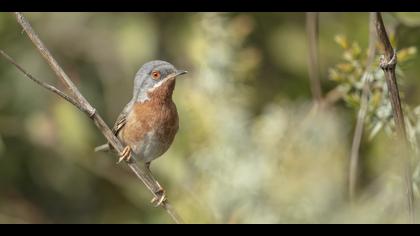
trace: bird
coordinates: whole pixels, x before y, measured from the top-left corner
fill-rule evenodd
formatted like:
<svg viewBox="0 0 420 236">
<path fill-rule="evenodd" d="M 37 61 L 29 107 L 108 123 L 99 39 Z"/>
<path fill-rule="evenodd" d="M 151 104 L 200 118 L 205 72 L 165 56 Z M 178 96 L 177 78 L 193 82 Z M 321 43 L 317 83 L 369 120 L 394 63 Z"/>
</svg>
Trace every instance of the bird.
<svg viewBox="0 0 420 236">
<path fill-rule="evenodd" d="M 176 105 L 172 98 L 177 76 L 188 73 L 184 70 L 178 70 L 171 63 L 160 60 L 154 60 L 146 63 L 137 71 L 134 79 L 133 96 L 118 116 L 112 130 L 125 147 L 119 155 L 118 163 L 124 160 L 130 163 L 132 151 L 140 161 L 145 163 L 146 168 L 150 171 L 150 165 L 152 161 L 161 156 L 167 151 L 173 142 L 179 128 L 179 118 Z M 162 197 L 160 199 L 154 198 L 151 202 L 157 202 L 156 206 L 159 206 L 165 199 L 164 189 L 159 185 L 160 189 L 155 194 Z M 113 147 L 108 143 L 99 146 L 95 148 L 95 152 L 113 150 Z"/>
</svg>

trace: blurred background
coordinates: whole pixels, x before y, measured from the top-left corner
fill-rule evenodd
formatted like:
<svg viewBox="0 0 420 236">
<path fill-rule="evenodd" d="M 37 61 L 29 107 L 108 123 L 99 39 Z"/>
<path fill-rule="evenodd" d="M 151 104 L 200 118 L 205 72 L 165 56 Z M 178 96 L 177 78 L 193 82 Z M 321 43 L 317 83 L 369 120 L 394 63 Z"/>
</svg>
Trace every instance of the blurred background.
<svg viewBox="0 0 420 236">
<path fill-rule="evenodd" d="M 191 73 L 178 80 L 174 95 L 180 117 L 180 129 L 169 151 L 152 163 L 151 169 L 165 189 L 172 204 L 187 223 L 402 223 L 407 221 L 405 190 L 400 168 L 401 158 L 394 145 L 392 116 L 381 70 L 376 70 L 375 79 L 379 86 L 371 103 L 360 152 L 360 165 L 356 200 L 350 205 L 348 195 L 348 163 L 360 98 L 360 76 L 366 56 L 369 39 L 369 13 L 321 13 L 319 17 L 319 65 L 323 94 L 336 89 L 344 93 L 323 112 L 314 112 L 313 103 L 308 76 L 308 49 L 304 13 L 26 13 L 26 17 L 55 57 L 84 95 L 111 126 L 122 109 L 131 98 L 134 75 L 143 63 L 156 59 L 165 60 Z M 124 164 L 116 165 L 116 157 L 108 153 L 94 153 L 92 148 L 106 141 L 88 118 L 71 105 L 28 80 L 4 59 L 0 60 L 0 223 L 173 223 L 164 210 L 150 205 L 151 194 Z M 394 46 L 399 50 L 399 80 L 410 128 L 410 140 L 415 147 L 420 126 L 420 111 L 417 107 L 420 101 L 420 59 L 417 55 L 417 46 L 420 42 L 420 13 L 385 13 L 383 17 Z M 64 89 L 10 13 L 0 13 L 0 47 L 36 77 Z M 420 196 L 417 186 L 420 181 L 418 158 L 413 157 L 413 184 L 416 201 Z M 374 67 L 378 65 L 379 49 Z"/>
</svg>

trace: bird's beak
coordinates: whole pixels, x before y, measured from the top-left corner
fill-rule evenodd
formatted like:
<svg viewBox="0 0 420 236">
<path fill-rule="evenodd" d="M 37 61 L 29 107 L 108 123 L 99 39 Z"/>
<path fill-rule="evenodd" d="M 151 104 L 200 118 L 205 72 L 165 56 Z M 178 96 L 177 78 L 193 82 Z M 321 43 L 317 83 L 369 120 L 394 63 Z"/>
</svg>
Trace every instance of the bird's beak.
<svg viewBox="0 0 420 236">
<path fill-rule="evenodd" d="M 181 70 L 177 70 L 177 72 L 175 73 L 170 74 L 169 76 L 164 79 L 164 81 L 169 80 L 175 80 L 177 76 L 182 75 L 188 73 L 187 71 Z"/>
<path fill-rule="evenodd" d="M 175 73 L 175 77 L 185 74 L 189 73 L 188 72 L 183 70 L 178 70 L 176 74 Z"/>
</svg>

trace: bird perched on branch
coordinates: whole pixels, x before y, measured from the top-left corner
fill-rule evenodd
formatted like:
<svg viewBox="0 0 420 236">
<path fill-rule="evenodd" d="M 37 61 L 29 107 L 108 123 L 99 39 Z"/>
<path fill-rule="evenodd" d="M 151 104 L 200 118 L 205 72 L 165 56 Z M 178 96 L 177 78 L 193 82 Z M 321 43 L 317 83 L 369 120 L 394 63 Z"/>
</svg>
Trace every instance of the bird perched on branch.
<svg viewBox="0 0 420 236">
<path fill-rule="evenodd" d="M 117 119 L 113 127 L 113 132 L 125 146 L 123 152 L 119 154 L 120 157 L 118 163 L 124 160 L 129 162 L 133 151 L 140 160 L 145 162 L 146 166 L 149 170 L 151 162 L 166 152 L 171 145 L 178 130 L 179 124 L 177 109 L 175 104 L 172 99 L 172 95 L 175 87 L 176 77 L 187 73 L 188 72 L 178 70 L 171 64 L 167 62 L 158 60 L 148 62 L 141 67 L 134 78 L 134 86 L 133 97 L 120 114 Z M 107 151 L 113 149 L 108 143 L 95 148 L 95 151 Z M 164 194 L 163 189 L 159 186 L 161 191 L 159 195 L 162 196 L 156 205 L 160 205 L 164 200 Z M 157 201 L 156 198 L 151 201 Z"/>
</svg>

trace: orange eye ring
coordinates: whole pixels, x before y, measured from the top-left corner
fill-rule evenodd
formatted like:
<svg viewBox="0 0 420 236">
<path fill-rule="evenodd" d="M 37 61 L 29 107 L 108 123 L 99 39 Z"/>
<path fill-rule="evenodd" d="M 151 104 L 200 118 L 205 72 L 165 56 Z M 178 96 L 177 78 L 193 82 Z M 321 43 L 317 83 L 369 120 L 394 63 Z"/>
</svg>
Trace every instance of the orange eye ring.
<svg viewBox="0 0 420 236">
<path fill-rule="evenodd" d="M 153 71 L 151 74 L 151 75 L 154 80 L 158 80 L 161 76 L 160 72 L 158 71 Z"/>
</svg>

